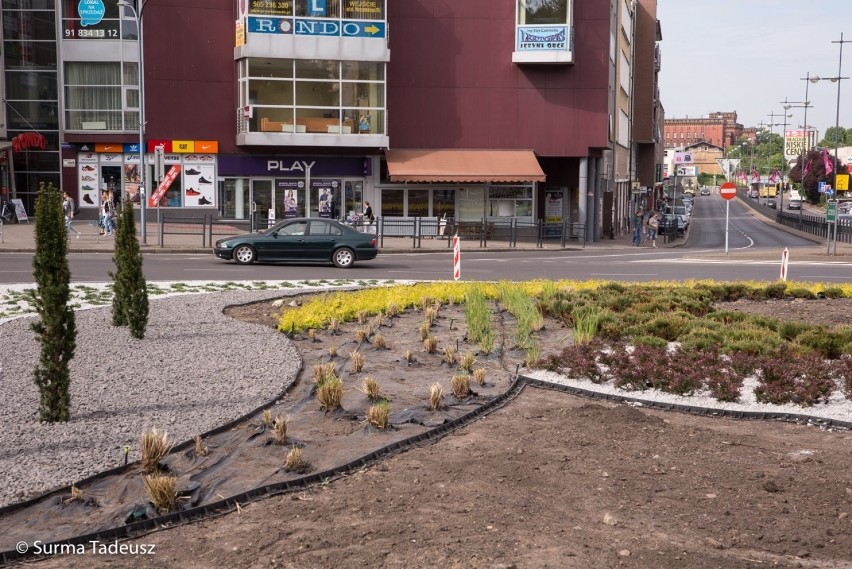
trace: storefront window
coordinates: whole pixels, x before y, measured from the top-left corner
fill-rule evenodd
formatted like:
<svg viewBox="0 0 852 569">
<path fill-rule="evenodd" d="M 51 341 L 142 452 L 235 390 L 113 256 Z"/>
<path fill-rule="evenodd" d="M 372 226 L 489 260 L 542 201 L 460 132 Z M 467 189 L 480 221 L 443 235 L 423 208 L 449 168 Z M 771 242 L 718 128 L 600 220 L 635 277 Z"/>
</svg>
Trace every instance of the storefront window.
<svg viewBox="0 0 852 569">
<path fill-rule="evenodd" d="M 138 88 L 138 72 L 136 63 L 128 62 L 65 62 L 65 89 L 66 129 L 71 130 L 90 130 L 129 131 L 138 128 L 139 93 Z"/>
<path fill-rule="evenodd" d="M 430 190 L 426 189 L 408 189 L 408 210 L 407 215 L 410 217 L 425 217 L 429 215 L 429 196 Z"/>
<path fill-rule="evenodd" d="M 455 217 L 455 189 L 433 189 L 433 215 L 437 217 Z"/>
<path fill-rule="evenodd" d="M 382 193 L 381 216 L 387 216 L 400 217 L 404 215 L 403 203 L 404 197 L 404 190 L 384 190 Z"/>
<path fill-rule="evenodd" d="M 484 215 L 484 204 L 486 187 L 474 187 L 472 188 L 460 188 L 457 190 L 456 219 L 462 221 L 474 221 L 481 220 Z"/>
<path fill-rule="evenodd" d="M 488 195 L 489 202 L 488 215 L 495 217 L 528 217 L 532 215 L 532 186 L 493 186 L 489 188 Z"/>
<path fill-rule="evenodd" d="M 347 219 L 353 219 L 351 218 L 363 212 L 363 181 L 344 181 L 344 209 Z"/>
</svg>

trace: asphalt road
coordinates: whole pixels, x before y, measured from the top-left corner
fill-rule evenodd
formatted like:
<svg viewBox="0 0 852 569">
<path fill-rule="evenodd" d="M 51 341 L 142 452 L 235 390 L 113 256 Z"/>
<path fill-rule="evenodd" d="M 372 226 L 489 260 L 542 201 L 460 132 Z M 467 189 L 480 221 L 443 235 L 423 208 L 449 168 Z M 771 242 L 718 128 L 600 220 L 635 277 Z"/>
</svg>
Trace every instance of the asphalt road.
<svg viewBox="0 0 852 569">
<path fill-rule="evenodd" d="M 725 254 L 725 201 L 715 195 L 696 197 L 688 242 L 685 246 L 672 249 L 630 248 L 628 237 L 617 243 L 605 242 L 575 251 L 514 251 L 508 252 L 470 251 L 462 253 L 462 279 L 466 280 L 593 279 L 632 281 L 701 279 L 773 281 L 779 279 L 782 250 L 789 249 L 788 279 L 815 282 L 852 283 L 852 256 L 835 257 L 813 254 L 820 251 L 820 246 L 761 221 L 735 199 L 730 202 L 728 250 Z M 428 253 L 382 254 L 374 261 L 357 264 L 347 271 L 329 266 L 295 265 L 261 265 L 241 266 L 215 258 L 212 254 L 158 254 L 145 256 L 144 268 L 147 279 L 153 281 L 237 281 L 252 280 L 357 279 L 435 280 L 452 278 L 452 253 L 448 250 Z M 108 272 L 114 269 L 110 253 L 78 253 L 69 256 L 73 279 L 77 282 L 102 282 L 110 280 Z M 24 253 L 0 253 L 0 283 L 32 283 L 32 256 Z"/>
</svg>

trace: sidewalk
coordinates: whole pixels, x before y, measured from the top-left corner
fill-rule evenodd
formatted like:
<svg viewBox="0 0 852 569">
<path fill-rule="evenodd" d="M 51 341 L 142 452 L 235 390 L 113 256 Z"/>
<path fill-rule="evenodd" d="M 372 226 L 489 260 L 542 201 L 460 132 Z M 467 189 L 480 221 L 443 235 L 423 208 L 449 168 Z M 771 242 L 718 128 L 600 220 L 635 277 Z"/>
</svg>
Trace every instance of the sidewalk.
<svg viewBox="0 0 852 569">
<path fill-rule="evenodd" d="M 584 244 L 575 240 L 568 240 L 564 249 L 558 239 L 544 241 L 542 247 L 537 247 L 535 242 L 518 242 L 513 248 L 507 241 L 489 240 L 484 248 L 477 240 L 462 239 L 462 249 L 469 251 L 473 250 L 497 252 L 510 251 L 577 251 L 587 249 L 632 249 L 632 233 L 615 239 L 605 238 L 598 242 Z M 146 244 L 141 245 L 144 254 L 177 253 L 212 254 L 212 247 L 203 245 L 203 239 L 200 232 L 164 235 L 164 246 L 159 244 L 159 232 L 157 224 L 149 223 L 147 227 Z M 79 236 L 72 232 L 68 236 L 68 249 L 70 253 L 93 252 L 111 253 L 114 249 L 114 238 L 100 235 L 95 221 L 81 220 L 73 222 L 72 227 L 79 232 Z M 446 238 L 421 238 L 417 247 L 412 237 L 378 237 L 381 253 L 430 253 L 453 250 Z M 35 252 L 35 222 L 29 223 L 3 225 L 0 235 L 0 252 Z M 686 241 L 688 237 L 680 237 L 669 243 L 662 237 L 657 240 L 658 249 L 681 247 Z M 226 235 L 213 235 L 213 241 L 226 237 Z M 654 251 L 649 246 L 643 250 Z"/>
</svg>

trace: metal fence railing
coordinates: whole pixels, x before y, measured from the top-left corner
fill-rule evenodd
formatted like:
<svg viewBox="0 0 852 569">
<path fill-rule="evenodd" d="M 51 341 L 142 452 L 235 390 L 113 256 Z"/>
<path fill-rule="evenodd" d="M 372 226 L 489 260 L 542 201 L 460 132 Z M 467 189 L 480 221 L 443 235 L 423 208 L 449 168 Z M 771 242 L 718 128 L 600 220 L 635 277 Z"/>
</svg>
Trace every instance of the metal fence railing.
<svg viewBox="0 0 852 569">
<path fill-rule="evenodd" d="M 745 205 L 765 217 L 769 218 L 782 225 L 827 240 L 829 228 L 832 224 L 828 223 L 824 215 L 814 215 L 805 213 L 805 210 L 784 210 L 773 208 L 767 205 L 765 199 L 748 198 L 745 189 L 738 190 L 738 196 Z M 845 218 L 837 220 L 837 241 L 843 243 L 852 243 L 852 220 Z"/>
<path fill-rule="evenodd" d="M 485 218 L 475 221 L 458 221 L 452 218 L 420 217 L 405 218 L 391 217 L 379 217 L 373 223 L 359 218 L 345 223 L 359 231 L 376 234 L 381 248 L 385 246 L 385 238 L 401 238 L 410 239 L 412 248 L 422 248 L 422 239 L 435 239 L 446 240 L 448 249 L 452 246 L 450 237 L 456 235 L 465 240 L 478 242 L 480 248 L 488 247 L 489 243 L 515 247 L 521 244 L 533 244 L 541 249 L 546 243 L 558 243 L 563 248 L 570 242 L 575 242 L 585 248 L 586 225 L 567 221 L 556 223 L 540 220 L 531 222 L 514 218 Z M 215 237 L 264 231 L 278 222 L 259 215 L 243 220 L 216 219 L 213 213 L 191 216 L 163 213 L 158 220 L 159 246 L 164 246 L 171 236 L 184 235 L 197 235 L 202 247 L 212 247 Z"/>
</svg>

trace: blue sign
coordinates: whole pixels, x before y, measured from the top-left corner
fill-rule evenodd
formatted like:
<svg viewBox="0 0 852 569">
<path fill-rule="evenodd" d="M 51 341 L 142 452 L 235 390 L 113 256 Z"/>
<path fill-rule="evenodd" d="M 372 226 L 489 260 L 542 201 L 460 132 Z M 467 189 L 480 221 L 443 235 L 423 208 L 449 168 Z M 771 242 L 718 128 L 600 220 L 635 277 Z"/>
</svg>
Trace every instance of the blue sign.
<svg viewBox="0 0 852 569">
<path fill-rule="evenodd" d="M 105 14 L 105 6 L 102 0 L 80 0 L 78 7 L 78 12 L 82 26 L 98 25 L 101 22 Z"/>
<path fill-rule="evenodd" d="M 319 20 L 296 20 L 296 26 L 295 31 L 296 35 L 334 36 L 353 37 L 362 37 L 383 38 L 386 32 L 384 22 L 344 21 L 331 20 L 327 19 Z"/>
<path fill-rule="evenodd" d="M 284 34 L 293 34 L 293 23 L 292 19 L 272 17 L 264 17 L 248 16 L 248 32 L 253 33 Z"/>
<path fill-rule="evenodd" d="M 825 189 L 826 183 L 827 182 L 821 181 L 819 182 L 818 183 L 818 193 L 825 193 Z"/>
<path fill-rule="evenodd" d="M 139 143 L 123 143 L 123 153 L 128 154 L 139 154 Z"/>
<path fill-rule="evenodd" d="M 517 28 L 516 51 L 567 51 L 569 48 L 568 40 L 569 30 L 568 26 L 525 26 Z"/>
<path fill-rule="evenodd" d="M 360 37 L 381 38 L 385 38 L 385 23 L 377 21 L 375 22 L 353 21 L 344 20 L 342 24 L 342 35 L 346 37 Z"/>
<path fill-rule="evenodd" d="M 327 8 L 326 4 L 326 0 L 310 0 L 310 6 L 308 10 L 308 16 L 315 17 L 323 17 L 327 15 L 326 12 Z"/>
</svg>

